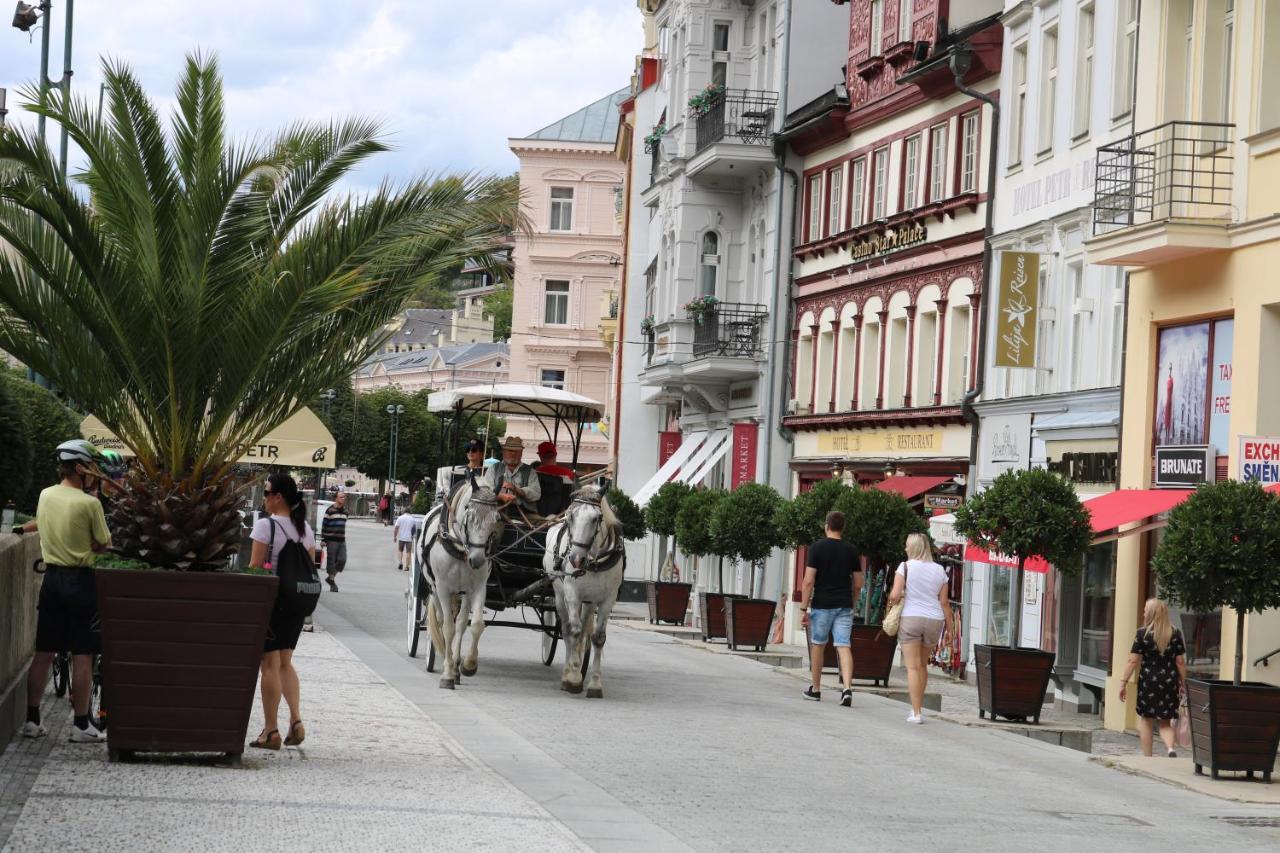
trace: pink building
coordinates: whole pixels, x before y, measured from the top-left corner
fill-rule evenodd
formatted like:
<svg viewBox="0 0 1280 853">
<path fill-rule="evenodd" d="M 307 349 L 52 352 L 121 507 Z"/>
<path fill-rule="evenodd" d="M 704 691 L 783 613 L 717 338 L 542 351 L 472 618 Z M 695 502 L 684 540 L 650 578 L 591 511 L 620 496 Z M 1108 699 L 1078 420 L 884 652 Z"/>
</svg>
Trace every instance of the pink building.
<svg viewBox="0 0 1280 853">
<path fill-rule="evenodd" d="M 601 320 L 616 315 L 622 256 L 622 191 L 625 167 L 614 155 L 620 105 L 630 92 L 624 88 L 524 138 L 509 139 L 509 145 L 520 161 L 520 185 L 532 233 L 517 238 L 514 257 L 512 337 L 510 343 L 510 381 L 563 388 L 610 405 L 612 400 L 612 359 L 600 336 Z M 595 466 L 609 463 L 608 424 L 599 424 L 585 432 L 579 462 Z M 521 436 L 528 447 L 546 439 L 535 423 L 510 419 L 507 433 Z M 565 436 L 561 436 L 559 451 L 563 462 L 569 462 L 571 448 Z M 532 446 L 525 459 L 533 461 Z"/>
</svg>

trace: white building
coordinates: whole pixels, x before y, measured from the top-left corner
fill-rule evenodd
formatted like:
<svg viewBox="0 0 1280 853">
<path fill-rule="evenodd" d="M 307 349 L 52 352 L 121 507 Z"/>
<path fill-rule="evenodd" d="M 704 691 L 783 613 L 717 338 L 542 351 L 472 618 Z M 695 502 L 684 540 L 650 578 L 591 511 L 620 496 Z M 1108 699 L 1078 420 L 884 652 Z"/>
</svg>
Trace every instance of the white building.
<svg viewBox="0 0 1280 853">
<path fill-rule="evenodd" d="M 1125 293 L 1122 269 L 1086 264 L 1083 243 L 1091 233 L 1096 148 L 1132 131 L 1136 0 L 1035 2 L 1006 0 L 1002 22 L 1005 28 L 1000 93 L 1002 111 L 998 181 L 994 210 L 992 283 L 984 390 L 979 404 L 980 438 L 975 489 L 982 490 L 1003 470 L 1048 466 L 1071 479 L 1083 500 L 1114 489 L 1118 446 Z M 1110 669 L 1115 553 L 1111 543 L 1091 548 L 1083 575 L 1028 574 L 1024 589 L 1020 645 L 1056 651 L 1060 701 L 1090 708 Z M 1001 251 L 1039 252 L 1034 368 L 996 367 L 1000 330 L 996 319 L 1009 294 L 1000 292 Z M 1011 570 L 970 562 L 967 583 L 969 640 L 974 644 L 1008 642 Z"/>
<path fill-rule="evenodd" d="M 768 482 L 788 495 L 790 446 L 775 427 L 782 412 L 790 238 L 778 225 L 790 222 L 795 176 L 779 169 L 773 142 L 790 105 L 807 103 L 842 80 L 847 53 L 848 11 L 830 2 L 642 0 L 640 7 L 652 17 L 656 78 L 640 77 L 635 98 L 627 288 L 624 315 L 623 384 L 636 392 L 623 391 L 618 470 L 622 485 L 644 502 L 669 477 L 728 489 L 746 482 Z M 748 591 L 745 573 L 726 578 L 726 590 L 777 598 L 785 589 L 780 556 Z M 649 547 L 640 559 L 631 561 L 632 576 L 651 576 L 664 555 Z M 702 298 L 706 311 L 687 307 Z"/>
</svg>

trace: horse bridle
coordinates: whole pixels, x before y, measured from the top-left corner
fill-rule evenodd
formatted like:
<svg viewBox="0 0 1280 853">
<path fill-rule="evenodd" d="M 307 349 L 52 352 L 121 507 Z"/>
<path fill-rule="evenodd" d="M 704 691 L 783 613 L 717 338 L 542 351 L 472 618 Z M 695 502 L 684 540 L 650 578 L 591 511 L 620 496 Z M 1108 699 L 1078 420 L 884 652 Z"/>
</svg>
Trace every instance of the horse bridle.
<svg viewBox="0 0 1280 853">
<path fill-rule="evenodd" d="M 584 567 L 571 572 L 565 572 L 562 568 L 570 550 L 575 546 L 589 551 L 594 543 L 594 538 L 584 544 L 572 538 L 568 516 L 558 535 L 554 550 L 554 560 L 553 571 L 558 575 L 579 578 L 590 572 L 604 571 L 603 566 L 612 564 L 618 552 L 623 550 L 620 546 L 587 561 Z M 602 511 L 598 524 L 605 524 L 602 506 L 598 499 L 582 498 L 573 498 L 572 503 L 592 506 Z M 570 548 L 561 553 L 561 549 L 566 533 L 569 534 Z M 599 526 L 595 535 L 599 537 Z"/>
<path fill-rule="evenodd" d="M 433 539 L 427 546 L 427 552 L 438 541 L 454 559 L 461 560 L 467 558 L 462 543 L 468 548 L 483 548 L 487 552 L 489 548 L 489 541 L 476 543 L 470 539 L 469 521 L 473 504 L 492 507 L 496 510 L 498 503 L 496 499 L 492 500 L 483 499 L 473 493 L 459 515 L 463 534 L 459 536 L 448 510 L 447 501 L 442 510 L 441 523 Z"/>
</svg>

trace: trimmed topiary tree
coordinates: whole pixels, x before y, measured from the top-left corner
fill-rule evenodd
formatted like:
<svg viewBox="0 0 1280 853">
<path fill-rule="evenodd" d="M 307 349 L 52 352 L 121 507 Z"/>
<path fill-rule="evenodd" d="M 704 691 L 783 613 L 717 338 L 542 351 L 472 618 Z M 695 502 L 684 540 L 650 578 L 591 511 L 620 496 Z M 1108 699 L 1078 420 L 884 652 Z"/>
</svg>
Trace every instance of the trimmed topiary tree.
<svg viewBox="0 0 1280 853">
<path fill-rule="evenodd" d="M 927 523 L 898 492 L 869 488 L 865 489 L 851 489 L 837 499 L 832 508 L 845 514 L 844 540 L 852 544 L 867 561 L 867 578 L 863 588 L 861 606 L 864 622 L 875 625 L 882 619 L 890 571 L 905 559 L 905 540 L 911 533 L 927 533 Z"/>
<path fill-rule="evenodd" d="M 1233 684 L 1242 684 L 1245 614 L 1280 607 L 1280 496 L 1265 491 L 1258 483 L 1227 480 L 1200 488 L 1172 511 L 1164 536 L 1153 562 L 1161 592 L 1187 610 L 1212 611 L 1226 604 L 1237 613 Z"/>
<path fill-rule="evenodd" d="M 973 544 L 991 553 L 1002 553 L 1016 559 L 1017 573 L 1011 610 L 1009 646 L 1017 649 L 1020 630 L 1021 598 L 1026 560 L 1034 556 L 1042 557 L 1064 575 L 1074 575 L 1082 569 L 1085 553 L 1093 537 L 1089 511 L 1083 507 L 1071 485 L 1060 477 L 1044 469 L 1006 471 L 997 477 L 990 487 L 975 496 L 956 510 L 955 530 Z"/>
<path fill-rule="evenodd" d="M 644 537 L 647 533 L 644 515 L 632 499 L 616 487 L 611 487 L 606 494 L 606 500 L 622 527 L 623 538 L 627 540 L 636 540 Z"/>
<path fill-rule="evenodd" d="M 644 510 L 645 521 L 649 530 L 669 541 L 676 535 L 678 513 L 685 498 L 693 491 L 692 487 L 677 481 L 669 481 L 659 488 L 649 501 Z M 671 544 L 668 560 L 674 563 L 674 541 Z"/>
<path fill-rule="evenodd" d="M 816 483 L 809 491 L 797 495 L 790 500 L 784 500 L 780 502 L 774 521 L 779 536 L 784 546 L 796 550 L 809 545 L 824 535 L 826 515 L 834 508 L 838 499 L 856 490 L 840 480 L 830 479 Z"/>
<path fill-rule="evenodd" d="M 711 517 L 717 505 L 726 495 L 725 491 L 718 489 L 694 489 L 685 496 L 677 513 L 675 538 L 678 545 L 688 556 L 700 557 L 716 553 L 715 543 L 710 530 Z"/>
<path fill-rule="evenodd" d="M 750 592 L 755 597 L 755 579 L 758 566 L 777 548 L 783 544 L 774 521 L 783 500 L 774 489 L 766 484 L 751 483 L 741 486 L 719 501 L 711 514 L 710 527 L 714 554 L 747 562 L 750 566 Z"/>
</svg>

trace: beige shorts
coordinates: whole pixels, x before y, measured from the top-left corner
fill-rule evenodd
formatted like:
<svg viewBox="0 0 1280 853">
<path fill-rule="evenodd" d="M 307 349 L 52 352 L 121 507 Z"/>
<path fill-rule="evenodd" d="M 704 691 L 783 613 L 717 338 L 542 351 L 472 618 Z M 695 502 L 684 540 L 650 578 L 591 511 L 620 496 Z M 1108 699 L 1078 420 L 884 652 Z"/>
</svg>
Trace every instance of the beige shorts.
<svg viewBox="0 0 1280 853">
<path fill-rule="evenodd" d="M 915 643 L 921 643 L 930 648 L 936 646 L 944 627 L 944 620 L 913 616 L 901 618 L 898 636 L 899 646 Z"/>
</svg>

